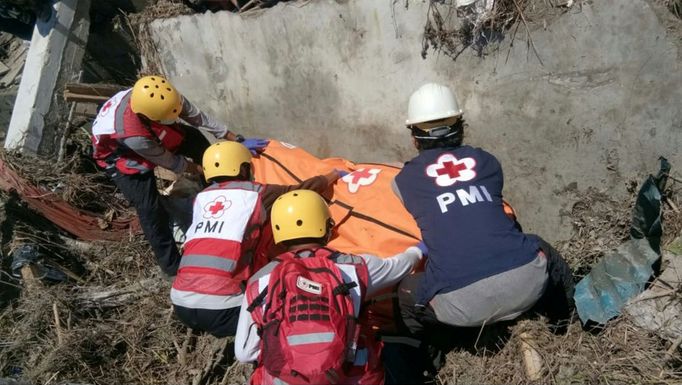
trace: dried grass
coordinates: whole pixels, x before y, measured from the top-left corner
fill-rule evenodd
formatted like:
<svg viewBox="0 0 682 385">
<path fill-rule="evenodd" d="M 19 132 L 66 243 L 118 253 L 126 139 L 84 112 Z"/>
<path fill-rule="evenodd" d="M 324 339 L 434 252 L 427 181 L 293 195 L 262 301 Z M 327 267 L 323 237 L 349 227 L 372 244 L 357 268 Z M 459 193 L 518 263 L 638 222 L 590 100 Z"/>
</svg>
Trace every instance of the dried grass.
<svg viewBox="0 0 682 385">
<path fill-rule="evenodd" d="M 542 64 L 541 56 L 535 47 L 531 34 L 536 22 L 541 22 L 545 25 L 556 16 L 566 11 L 557 1 L 547 0 L 542 1 L 530 0 L 488 0 L 492 5 L 491 9 L 485 9 L 481 6 L 485 1 L 479 0 L 479 3 L 457 8 L 455 0 L 448 0 L 442 1 L 430 0 L 422 45 L 422 57 L 426 57 L 430 49 L 450 57 L 455 60 L 469 47 L 473 48 L 478 56 L 483 56 L 497 49 L 501 41 L 507 38 L 507 34 L 511 33 L 509 37 L 513 45 L 519 28 L 522 24 L 526 34 L 526 43 L 528 47 Z"/>
<path fill-rule="evenodd" d="M 126 200 L 117 190 L 109 178 L 95 166 L 94 162 L 88 154 L 91 148 L 89 133 L 82 130 L 75 130 L 69 139 L 67 157 L 61 162 L 56 162 L 34 157 L 29 157 L 14 151 L 0 151 L 0 158 L 14 171 L 19 175 L 36 186 L 41 186 L 47 190 L 55 193 L 61 198 L 76 208 L 113 217 L 123 216 L 130 211 Z"/>
<path fill-rule="evenodd" d="M 426 57 L 429 48 L 455 59 L 468 47 L 473 46 L 479 55 L 483 55 L 483 48 L 491 42 L 496 41 L 502 38 L 502 34 L 516 23 L 521 21 L 521 16 L 523 9 L 531 0 L 496 0 L 491 11 L 477 11 L 475 5 L 457 8 L 454 1 L 447 1 L 442 3 L 432 0 L 429 5 L 422 46 L 422 56 Z M 519 3 L 522 8 L 518 8 L 515 2 Z"/>
<path fill-rule="evenodd" d="M 49 286 L 39 285 L 23 290 L 20 298 L 0 314 L 0 373 L 5 376 L 20 373 L 22 379 L 35 383 L 70 381 L 97 384 L 220 384 L 229 369 L 230 378 L 248 378 L 249 366 L 233 365 L 232 345 L 212 337 L 191 335 L 173 316 L 169 299 L 170 282 L 162 278 L 146 241 L 138 237 L 122 243 L 102 242 L 93 244 L 92 253 L 81 254 L 88 272 L 82 276 L 84 284 L 65 283 Z M 139 295 L 138 299 L 124 306 L 112 306 L 107 298 L 98 300 L 99 306 L 83 308 L 83 293 L 120 289 L 141 281 L 152 282 L 151 288 Z M 209 371 L 205 371 L 206 362 L 214 363 Z M 223 359 L 215 361 L 219 353 L 224 353 Z M 54 306 L 59 314 L 55 317 Z"/>
<path fill-rule="evenodd" d="M 682 379 L 679 357 L 676 363 L 666 364 L 664 358 L 667 346 L 658 338 L 647 334 L 636 328 L 626 319 L 621 318 L 608 325 L 603 332 L 594 334 L 583 331 L 578 323 L 571 324 L 564 335 L 554 335 L 542 320 L 527 321 L 510 327 L 511 337 L 498 343 L 501 347 L 500 351 L 493 353 L 484 351 L 474 354 L 463 351 L 452 352 L 447 357 L 446 365 L 439 374 L 438 379 L 441 384 L 524 384 L 533 383 L 527 379 L 524 369 L 523 355 L 520 349 L 520 333 L 525 330 L 532 338 L 531 346 L 541 355 L 543 361 L 544 371 L 541 379 L 534 383 L 547 384 L 679 384 Z"/>
<path fill-rule="evenodd" d="M 192 9 L 185 5 L 182 0 L 157 0 L 144 8 L 142 12 L 131 14 L 126 17 L 127 24 L 137 46 L 142 60 L 142 67 L 138 76 L 153 75 L 165 75 L 158 51 L 152 37 L 149 26 L 152 21 L 159 19 L 170 18 L 195 13 Z"/>
<path fill-rule="evenodd" d="M 620 317 L 605 326 L 602 330 L 584 331 L 578 321 L 568 325 L 565 335 L 554 334 L 543 319 L 531 319 L 508 326 L 499 326 L 484 328 L 481 334 L 482 339 L 495 339 L 487 348 L 456 350 L 447 355 L 447 362 L 436 379 L 442 384 L 521 384 L 534 383 L 526 377 L 519 335 L 523 331 L 529 332 L 533 339 L 532 345 L 543 358 L 545 372 L 537 384 L 682 384 L 682 356 L 677 348 L 671 361 L 666 359 L 666 351 L 671 344 L 638 328 L 627 317 Z M 593 264 L 628 238 L 633 208 L 638 188 L 638 182 L 632 181 L 629 188 L 630 196 L 624 201 L 614 199 L 604 192 L 591 188 L 577 195 L 577 202 L 568 214 L 574 226 L 574 236 L 556 246 L 580 278 L 587 273 Z M 663 209 L 664 233 L 661 244 L 667 244 L 682 234 L 682 214 L 664 203 Z M 670 179 L 664 195 L 677 207 L 682 195 L 682 182 Z"/>
<path fill-rule="evenodd" d="M 636 195 L 636 182 L 631 189 L 629 198 L 624 201 L 617 200 L 605 192 L 590 188 L 578 197 L 569 214 L 573 227 L 573 236 L 568 240 L 557 244 L 557 248 L 573 269 L 579 279 L 589 271 L 591 266 L 607 253 L 628 239 L 630 235 L 630 226 Z"/>
<path fill-rule="evenodd" d="M 680 19 L 682 19 L 682 0 L 662 0 L 663 3 L 673 15 Z"/>
<path fill-rule="evenodd" d="M 231 340 L 192 334 L 174 318 L 168 296 L 170 283 L 161 277 L 150 249 L 141 237 L 133 237 L 125 242 L 98 242 L 90 244 L 78 254 L 85 269 L 80 281 L 25 289 L 18 300 L 0 314 L 0 373 L 5 376 L 20 373 L 22 378 L 33 383 L 57 383 L 65 381 L 98 384 L 184 384 L 209 385 L 247 383 L 251 370 L 250 366 L 235 363 Z M 564 335 L 553 334 L 543 319 L 531 319 L 511 325 L 494 325 L 485 329 L 477 340 L 477 348 L 454 350 L 447 355 L 447 361 L 436 379 L 440 384 L 463 383 L 510 384 L 529 383 L 524 371 L 519 334 L 526 331 L 533 337 L 531 343 L 543 359 L 545 371 L 539 383 L 556 384 L 594 383 L 599 384 L 672 384 L 682 382 L 682 368 L 679 353 L 671 360 L 664 359 L 668 343 L 633 326 L 629 320 L 621 317 L 599 332 L 585 332 L 577 322 L 570 325 Z M 626 205 L 594 190 L 588 190 L 582 197 L 589 204 L 577 204 L 571 212 L 577 234 L 572 243 L 576 249 L 564 251 L 573 266 L 588 266 L 627 236 L 632 199 Z M 133 301 L 124 306 L 109 306 L 106 298 L 99 306 L 83 308 L 82 293 L 125 288 L 137 282 L 151 282 L 150 286 Z M 23 242 L 38 242 L 57 253 L 73 253 L 74 249 L 53 236 L 22 228 L 14 233 Z M 666 229 L 681 229 L 682 216 L 666 208 Z M 677 191 L 679 185 L 671 184 L 670 193 Z"/>
</svg>

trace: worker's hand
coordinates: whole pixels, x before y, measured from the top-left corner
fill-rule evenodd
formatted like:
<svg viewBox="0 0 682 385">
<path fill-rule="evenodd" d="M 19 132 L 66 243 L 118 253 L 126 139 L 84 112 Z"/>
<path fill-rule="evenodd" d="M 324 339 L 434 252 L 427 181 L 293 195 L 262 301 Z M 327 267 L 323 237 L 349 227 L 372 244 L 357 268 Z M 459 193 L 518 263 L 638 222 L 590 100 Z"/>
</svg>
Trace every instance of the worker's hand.
<svg viewBox="0 0 682 385">
<path fill-rule="evenodd" d="M 266 146 L 269 144 L 269 140 L 265 139 L 253 138 L 247 138 L 241 143 L 249 149 L 254 156 L 264 151 Z"/>
<path fill-rule="evenodd" d="M 185 172 L 186 172 L 193 175 L 201 175 L 203 174 L 203 170 L 202 166 L 193 162 L 189 160 L 187 160 L 187 166 L 185 170 Z"/>
<path fill-rule="evenodd" d="M 428 254 L 428 249 L 424 242 L 422 241 L 415 246 L 422 251 L 423 256 L 429 255 Z"/>
<path fill-rule="evenodd" d="M 349 174 L 349 172 L 342 170 L 338 169 L 334 169 L 334 171 L 336 171 L 339 177 L 339 179 L 344 177 Z"/>
</svg>

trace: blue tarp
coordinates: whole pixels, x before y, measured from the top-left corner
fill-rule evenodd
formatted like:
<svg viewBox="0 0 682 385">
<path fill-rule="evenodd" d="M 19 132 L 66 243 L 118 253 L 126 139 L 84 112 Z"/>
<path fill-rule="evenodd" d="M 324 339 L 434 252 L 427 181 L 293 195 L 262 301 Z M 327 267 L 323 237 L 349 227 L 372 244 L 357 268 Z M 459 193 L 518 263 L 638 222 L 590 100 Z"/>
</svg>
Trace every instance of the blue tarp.
<svg viewBox="0 0 682 385">
<path fill-rule="evenodd" d="M 604 324 L 610 319 L 620 314 L 620 311 L 629 299 L 637 295 L 643 291 L 653 272 L 652 266 L 660 256 L 651 247 L 647 239 L 634 239 L 626 242 L 618 247 L 613 253 L 606 256 L 594 266 L 590 273 L 586 276 L 576 285 L 574 298 L 579 317 L 585 324 L 589 319 L 600 324 Z"/>
<path fill-rule="evenodd" d="M 574 297 L 578 314 L 583 324 L 592 321 L 603 325 L 610 319 L 619 315 L 622 308 L 628 300 L 642 292 L 654 272 L 654 266 L 660 257 L 660 239 L 662 234 L 661 211 L 661 200 L 670 166 L 665 158 L 661 158 L 661 169 L 656 177 L 650 175 L 640 188 L 634 210 L 630 234 L 631 239 L 618 247 L 613 253 L 607 255 L 594 265 L 591 271 L 576 285 Z"/>
</svg>

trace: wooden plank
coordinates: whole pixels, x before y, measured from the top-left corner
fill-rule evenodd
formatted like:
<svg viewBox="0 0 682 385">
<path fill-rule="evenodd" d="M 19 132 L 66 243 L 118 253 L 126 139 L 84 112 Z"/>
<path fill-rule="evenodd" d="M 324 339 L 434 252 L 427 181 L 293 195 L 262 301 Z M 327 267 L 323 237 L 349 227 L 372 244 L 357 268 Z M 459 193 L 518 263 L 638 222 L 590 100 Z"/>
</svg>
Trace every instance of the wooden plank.
<svg viewBox="0 0 682 385">
<path fill-rule="evenodd" d="M 90 118 L 96 117 L 98 110 L 98 105 L 91 103 L 78 103 L 77 101 L 74 111 L 74 116 L 82 116 Z"/>
<path fill-rule="evenodd" d="M 21 267 L 21 273 L 24 284 L 26 288 L 32 288 L 40 284 L 38 271 L 36 265 L 31 264 Z"/>
<path fill-rule="evenodd" d="M 88 95 L 93 96 L 105 96 L 108 98 L 114 95 L 120 91 L 127 88 L 119 85 L 107 84 L 98 84 L 76 83 L 67 83 L 64 88 L 64 93 L 68 93 Z"/>
<path fill-rule="evenodd" d="M 24 65 L 24 61 L 18 61 L 13 65 L 0 81 L 0 87 L 5 87 L 12 84 L 16 79 L 23 69 Z"/>
<path fill-rule="evenodd" d="M 520 344 L 526 375 L 529 381 L 534 382 L 538 382 L 542 379 L 544 370 L 543 365 L 543 361 L 540 355 L 534 347 L 536 342 L 528 332 L 524 332 L 519 335 L 520 340 Z"/>
<path fill-rule="evenodd" d="M 6 61 L 9 65 L 9 67 L 13 67 L 17 62 L 24 62 L 28 51 L 28 46 L 21 43 L 17 43 L 11 51 L 9 57 Z"/>
<path fill-rule="evenodd" d="M 0 60 L 0 76 L 5 74 L 6 73 L 10 70 L 10 68 L 2 62 Z"/>
<path fill-rule="evenodd" d="M 118 286 L 114 285 L 106 287 L 88 286 L 78 287 L 75 295 L 76 307 L 81 310 L 111 308 L 128 305 L 165 289 L 163 282 L 160 278 L 148 278 L 123 286 Z"/>
<path fill-rule="evenodd" d="M 64 91 L 64 99 L 68 102 L 80 102 L 100 104 L 106 102 L 111 96 L 105 96 L 91 95 L 76 93 L 68 92 Z"/>
</svg>

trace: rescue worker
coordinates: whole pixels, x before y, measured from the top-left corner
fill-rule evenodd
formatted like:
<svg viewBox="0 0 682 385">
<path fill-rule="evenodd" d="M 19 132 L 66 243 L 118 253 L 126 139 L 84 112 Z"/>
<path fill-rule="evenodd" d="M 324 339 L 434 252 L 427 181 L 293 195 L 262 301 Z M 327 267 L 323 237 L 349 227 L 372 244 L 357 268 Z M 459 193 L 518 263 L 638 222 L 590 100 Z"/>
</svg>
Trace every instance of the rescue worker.
<svg viewBox="0 0 682 385">
<path fill-rule="evenodd" d="M 435 326 L 477 327 L 515 318 L 532 308 L 546 295 L 556 296 L 551 302 L 563 304 L 557 313 L 567 318 L 573 293 L 573 277 L 569 267 L 557 252 L 537 236 L 524 234 L 504 211 L 502 197 L 503 175 L 500 163 L 493 155 L 481 149 L 462 144 L 465 122 L 455 96 L 449 87 L 428 82 L 410 96 L 406 125 L 420 154 L 406 164 L 394 180 L 394 191 L 417 222 L 428 250 L 425 272 L 408 277 L 399 285 L 399 300 L 404 323 L 414 336 L 423 336 Z"/>
<path fill-rule="evenodd" d="M 411 272 L 424 255 L 420 247 L 410 247 L 402 253 L 385 259 L 369 255 L 358 256 L 341 253 L 325 247 L 331 236 L 334 225 L 328 206 L 322 197 L 312 191 L 298 190 L 287 193 L 276 200 L 272 209 L 271 223 L 275 243 L 285 246 L 287 250 L 250 278 L 242 304 L 235 342 L 235 357 L 242 362 L 256 362 L 256 368 L 251 379 L 251 384 L 299 383 L 383 384 L 384 375 L 380 360 L 380 344 L 364 322 L 364 300 L 381 290 L 394 285 Z"/>
<path fill-rule="evenodd" d="M 132 89 L 121 91 L 108 100 L 101 108 L 93 124 L 93 157 L 98 165 L 104 169 L 124 196 L 137 211 L 142 229 L 153 250 L 161 270 L 170 277 L 175 276 L 180 257 L 171 229 L 169 214 L 160 199 L 153 170 L 158 165 L 179 174 L 186 173 L 201 175 L 202 171 L 199 163 L 204 150 L 211 144 L 195 127 L 199 127 L 211 133 L 215 138 L 242 142 L 252 151 L 261 151 L 269 142 L 259 139 L 244 139 L 202 112 L 177 91 L 166 79 L 160 76 L 146 76 L 138 80 Z M 187 125 L 178 123 L 181 118 Z"/>
<path fill-rule="evenodd" d="M 211 185 L 198 194 L 194 201 L 193 220 L 187 233 L 179 268 L 171 290 L 171 297 L 177 317 L 187 326 L 196 330 L 208 332 L 217 337 L 231 336 L 235 334 L 245 283 L 251 275 L 266 264 L 273 245 L 272 236 L 268 223 L 269 213 L 275 199 L 289 191 L 299 189 L 309 189 L 323 193 L 345 172 L 335 170 L 325 175 L 315 176 L 295 185 L 286 186 L 256 183 L 252 181 L 252 155 L 246 147 L 237 142 L 224 141 L 215 143 L 206 150 L 203 156 L 204 178 Z"/>
</svg>

